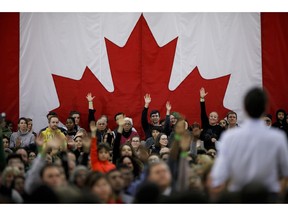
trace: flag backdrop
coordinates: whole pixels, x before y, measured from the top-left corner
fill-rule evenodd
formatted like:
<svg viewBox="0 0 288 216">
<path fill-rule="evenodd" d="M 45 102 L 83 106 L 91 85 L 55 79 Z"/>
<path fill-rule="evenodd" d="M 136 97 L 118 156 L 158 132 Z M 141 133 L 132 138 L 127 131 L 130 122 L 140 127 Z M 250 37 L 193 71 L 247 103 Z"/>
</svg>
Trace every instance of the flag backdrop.
<svg viewBox="0 0 288 216">
<path fill-rule="evenodd" d="M 87 114 L 88 104 L 85 97 L 89 91 L 95 96 L 96 117 L 107 113 L 112 129 L 115 125 L 113 118 L 115 113 L 122 111 L 128 116 L 133 118 L 136 129 L 141 133 L 140 118 L 144 103 L 143 95 L 149 92 L 152 98 L 150 109 L 159 109 L 163 118 L 165 114 L 165 104 L 168 99 L 172 105 L 172 111 L 182 112 L 190 123 L 200 120 L 199 89 L 203 86 L 208 92 L 206 103 L 208 112 L 216 110 L 222 119 L 229 109 L 238 112 L 240 123 L 243 119 L 242 97 L 250 86 L 264 86 L 270 94 L 270 106 L 269 111 L 274 117 L 275 110 L 281 107 L 288 110 L 287 96 L 288 46 L 288 13 L 137 13 L 0 13 L 1 45 L 0 61 L 2 93 L 1 97 L 0 112 L 6 112 L 8 119 L 16 123 L 19 116 L 29 117 L 33 119 L 36 132 L 47 124 L 46 114 L 53 109 L 59 114 L 61 122 L 65 122 L 70 110 L 77 110 L 81 112 L 81 125 L 87 129 Z"/>
</svg>

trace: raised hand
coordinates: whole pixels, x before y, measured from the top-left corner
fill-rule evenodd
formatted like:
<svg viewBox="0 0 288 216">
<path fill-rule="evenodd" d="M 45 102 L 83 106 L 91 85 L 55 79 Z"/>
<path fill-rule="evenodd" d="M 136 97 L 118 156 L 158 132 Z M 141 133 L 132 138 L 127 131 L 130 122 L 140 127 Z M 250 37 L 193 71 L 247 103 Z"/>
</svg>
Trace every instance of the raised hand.
<svg viewBox="0 0 288 216">
<path fill-rule="evenodd" d="M 150 94 L 147 94 L 144 96 L 145 106 L 147 109 L 149 105 L 151 101 L 151 99 Z"/>
<path fill-rule="evenodd" d="M 209 93 L 204 91 L 206 90 L 202 87 L 200 90 L 200 98 L 205 98 L 205 96 Z"/>
<path fill-rule="evenodd" d="M 91 121 L 90 124 L 90 129 L 92 133 L 95 133 L 97 130 L 96 122 L 95 121 Z"/>
<path fill-rule="evenodd" d="M 124 117 L 122 116 L 121 116 L 116 120 L 118 121 L 116 121 L 119 126 L 123 127 L 125 123 Z"/>
<path fill-rule="evenodd" d="M 167 101 L 166 104 L 166 109 L 167 111 L 171 111 L 172 106 L 171 105 L 169 101 Z"/>
<path fill-rule="evenodd" d="M 92 93 L 88 93 L 86 97 L 88 101 L 89 102 L 93 101 L 95 97 L 96 96 L 92 96 Z"/>
</svg>

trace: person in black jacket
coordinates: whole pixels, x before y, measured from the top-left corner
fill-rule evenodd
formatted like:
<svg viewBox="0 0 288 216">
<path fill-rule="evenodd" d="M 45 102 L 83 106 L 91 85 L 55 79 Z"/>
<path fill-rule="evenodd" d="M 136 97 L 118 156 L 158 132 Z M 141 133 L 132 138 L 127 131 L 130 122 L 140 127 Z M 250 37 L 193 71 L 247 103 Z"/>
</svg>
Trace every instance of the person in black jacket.
<svg viewBox="0 0 288 216">
<path fill-rule="evenodd" d="M 204 141 L 204 146 L 206 150 L 212 149 L 211 148 L 216 150 L 215 144 L 220 137 L 222 132 L 223 132 L 223 128 L 219 125 L 217 124 L 218 122 L 218 113 L 214 111 L 209 114 L 209 119 L 206 112 L 205 101 L 205 96 L 209 93 L 204 91 L 206 90 L 202 87 L 200 90 L 200 96 L 201 116 L 201 121 L 203 130 L 200 136 L 200 139 Z"/>
<path fill-rule="evenodd" d="M 148 122 L 147 118 L 149 105 L 151 101 L 151 99 L 150 94 L 146 94 L 144 97 L 145 104 L 144 107 L 143 112 L 142 110 L 141 123 L 142 127 L 145 133 L 145 140 L 152 136 L 152 128 L 155 126 L 161 126 L 160 121 L 160 112 L 157 110 L 152 110 L 150 113 L 150 119 L 151 123 Z M 171 105 L 169 101 L 167 101 L 166 106 L 166 113 L 165 122 L 163 130 L 168 136 L 169 131 L 171 131 L 170 126 L 170 117 Z"/>
</svg>

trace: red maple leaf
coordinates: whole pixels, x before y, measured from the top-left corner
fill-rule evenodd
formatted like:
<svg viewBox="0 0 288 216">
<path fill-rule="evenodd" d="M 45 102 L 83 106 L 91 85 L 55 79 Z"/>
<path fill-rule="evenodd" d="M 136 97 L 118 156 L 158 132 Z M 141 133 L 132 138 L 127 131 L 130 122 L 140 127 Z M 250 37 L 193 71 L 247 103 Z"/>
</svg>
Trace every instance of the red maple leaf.
<svg viewBox="0 0 288 216">
<path fill-rule="evenodd" d="M 200 122 L 200 113 L 199 90 L 203 85 L 209 93 L 206 98 L 207 113 L 216 109 L 221 117 L 225 117 L 227 111 L 223 106 L 223 100 L 229 78 L 228 76 L 210 80 L 206 80 L 201 77 L 196 67 L 190 74 L 174 91 L 170 91 L 168 88 L 174 57 L 177 42 L 177 38 L 160 48 L 157 44 L 150 30 L 144 17 L 141 16 L 134 28 L 125 46 L 119 47 L 107 39 L 105 39 L 114 88 L 114 92 L 108 92 L 90 70 L 87 66 L 80 81 L 55 75 L 53 75 L 54 82 L 57 90 L 60 106 L 55 110 L 58 114 L 62 122 L 66 120 L 71 110 L 78 110 L 81 114 L 81 127 L 88 128 L 88 103 L 86 99 L 87 92 L 91 92 L 95 96 L 94 103 L 94 107 L 96 110 L 96 118 L 103 114 L 108 115 L 110 128 L 114 129 L 116 125 L 113 118 L 117 112 L 124 112 L 128 116 L 133 118 L 134 126 L 143 138 L 144 134 L 141 125 L 141 114 L 144 104 L 143 96 L 147 93 L 151 94 L 152 101 L 148 110 L 159 109 L 162 118 L 164 118 L 166 113 L 166 101 L 169 100 L 172 105 L 172 111 L 177 111 L 185 115 L 190 124 L 196 121 Z"/>
</svg>

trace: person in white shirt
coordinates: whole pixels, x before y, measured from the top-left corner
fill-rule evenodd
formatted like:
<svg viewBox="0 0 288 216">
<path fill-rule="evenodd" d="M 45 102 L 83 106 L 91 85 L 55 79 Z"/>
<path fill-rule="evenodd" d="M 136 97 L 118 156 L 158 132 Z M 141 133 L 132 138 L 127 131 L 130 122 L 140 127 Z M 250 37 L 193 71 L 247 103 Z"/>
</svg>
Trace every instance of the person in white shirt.
<svg viewBox="0 0 288 216">
<path fill-rule="evenodd" d="M 288 146 L 287 139 L 284 132 L 266 126 L 261 118 L 267 107 L 268 101 L 266 93 L 261 88 L 252 88 L 246 95 L 244 99 L 244 108 L 249 118 L 244 123 L 242 127 L 229 130 L 224 133 L 219 142 L 219 152 L 211 172 L 211 197 L 216 199 L 225 188 L 230 192 L 240 192 L 242 188 L 249 184 L 256 182 L 265 187 L 269 193 L 277 195 L 277 199 L 284 195 L 286 191 L 286 184 L 288 177 Z"/>
</svg>

